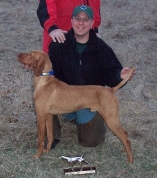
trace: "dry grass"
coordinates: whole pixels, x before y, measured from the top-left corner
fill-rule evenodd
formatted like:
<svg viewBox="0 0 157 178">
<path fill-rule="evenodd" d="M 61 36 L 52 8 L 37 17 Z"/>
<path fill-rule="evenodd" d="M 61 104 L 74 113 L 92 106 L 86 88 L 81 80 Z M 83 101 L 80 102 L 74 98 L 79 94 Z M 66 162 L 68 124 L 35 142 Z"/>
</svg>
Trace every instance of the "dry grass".
<svg viewBox="0 0 157 178">
<path fill-rule="evenodd" d="M 111 178 L 115 177 L 119 178 L 135 177 L 140 178 L 157 177 L 157 151 L 156 147 L 157 143 L 157 123 L 156 119 L 157 111 L 157 18 L 157 0 L 129 0 L 102 0 L 101 15 L 102 13 L 102 22 L 100 32 L 103 38 L 113 49 L 124 66 L 137 67 L 136 75 L 132 81 L 131 81 L 117 93 L 120 104 L 120 115 L 121 123 L 128 132 L 132 145 L 132 149 L 134 156 L 134 163 L 130 165 L 126 161 L 126 154 L 121 152 L 122 146 L 119 140 L 108 130 L 105 143 L 95 148 L 85 148 L 80 146 L 77 142 L 75 126 L 62 122 L 62 137 L 61 142 L 56 149 L 36 160 L 31 157 L 37 152 L 37 140 L 36 117 L 33 104 L 33 74 L 29 71 L 23 69 L 16 59 L 16 53 L 23 52 L 39 49 L 41 49 L 41 38 L 42 30 L 36 16 L 36 12 L 38 1 L 28 0 L 0 0 L 0 57 L 0 140 L 0 178 L 37 178 L 50 177 L 57 178 L 64 177 L 63 172 L 63 167 L 69 166 L 67 163 L 58 159 L 60 155 L 73 156 L 78 156 L 86 152 L 85 158 L 97 168 L 97 175 L 81 176 L 86 177 Z"/>
</svg>

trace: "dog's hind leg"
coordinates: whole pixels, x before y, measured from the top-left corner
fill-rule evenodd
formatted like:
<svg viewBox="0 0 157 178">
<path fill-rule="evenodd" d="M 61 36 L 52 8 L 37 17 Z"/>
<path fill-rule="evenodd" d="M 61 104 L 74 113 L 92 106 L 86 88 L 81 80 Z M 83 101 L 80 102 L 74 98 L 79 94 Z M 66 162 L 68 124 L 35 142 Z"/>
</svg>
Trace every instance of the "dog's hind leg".
<svg viewBox="0 0 157 178">
<path fill-rule="evenodd" d="M 108 122 L 107 124 L 110 130 L 120 139 L 124 146 L 127 153 L 128 161 L 130 163 L 134 162 L 133 161 L 132 153 L 131 148 L 130 140 L 127 138 L 127 134 L 126 133 L 122 127 L 119 123 Z"/>
<path fill-rule="evenodd" d="M 127 138 L 128 138 L 128 132 L 122 128 Z M 122 151 L 122 152 L 126 152 L 126 151 L 125 147 Z"/>
<path fill-rule="evenodd" d="M 134 162 L 133 161 L 133 159 L 132 154 L 130 141 L 127 136 L 127 132 L 124 130 L 120 124 L 118 116 L 116 116 L 117 114 L 113 112 L 111 113 L 112 112 L 107 113 L 110 114 L 106 117 L 107 116 L 103 115 L 103 111 L 102 114 L 101 114 L 105 121 L 108 127 L 120 140 L 123 144 L 127 153 L 128 161 L 130 163 Z"/>
</svg>

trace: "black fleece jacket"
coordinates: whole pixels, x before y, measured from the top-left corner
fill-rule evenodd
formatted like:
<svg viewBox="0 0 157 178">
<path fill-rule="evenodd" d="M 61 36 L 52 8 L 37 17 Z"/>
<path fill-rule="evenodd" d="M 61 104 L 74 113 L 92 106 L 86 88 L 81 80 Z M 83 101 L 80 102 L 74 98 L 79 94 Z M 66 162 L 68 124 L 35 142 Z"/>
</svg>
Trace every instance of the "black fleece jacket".
<svg viewBox="0 0 157 178">
<path fill-rule="evenodd" d="M 122 66 L 111 48 L 101 39 L 97 37 L 92 29 L 90 30 L 89 35 L 89 39 L 86 47 L 82 54 L 79 54 L 76 45 L 76 40 L 74 36 L 73 29 L 71 29 L 66 35 L 66 39 L 64 43 L 52 42 L 49 46 L 49 56 L 53 66 L 54 74 L 55 72 L 55 77 L 62 81 L 66 82 L 67 84 L 74 85 L 100 85 L 104 86 L 106 85 L 112 87 L 116 86 L 121 80 L 120 77 L 120 73 L 122 69 Z"/>
</svg>

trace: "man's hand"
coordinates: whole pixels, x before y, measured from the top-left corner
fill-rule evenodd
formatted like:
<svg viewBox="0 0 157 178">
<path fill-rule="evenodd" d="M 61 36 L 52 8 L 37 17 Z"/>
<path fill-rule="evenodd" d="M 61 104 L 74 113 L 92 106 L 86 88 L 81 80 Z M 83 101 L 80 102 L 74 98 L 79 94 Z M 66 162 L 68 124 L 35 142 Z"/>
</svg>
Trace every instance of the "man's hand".
<svg viewBox="0 0 157 178">
<path fill-rule="evenodd" d="M 127 68 L 129 67 L 124 67 L 121 71 L 120 77 L 122 78 L 120 79 L 124 79 L 128 76 L 128 72 L 129 73 L 131 69 Z M 133 77 L 135 73 L 135 69 L 134 69 L 130 76 L 129 80 Z"/>
<path fill-rule="evenodd" d="M 60 29 L 56 29 L 52 31 L 51 30 L 50 34 L 49 34 L 54 42 L 58 41 L 60 43 L 64 43 L 65 39 L 66 39 L 64 34 L 65 34 L 68 32 Z"/>
</svg>

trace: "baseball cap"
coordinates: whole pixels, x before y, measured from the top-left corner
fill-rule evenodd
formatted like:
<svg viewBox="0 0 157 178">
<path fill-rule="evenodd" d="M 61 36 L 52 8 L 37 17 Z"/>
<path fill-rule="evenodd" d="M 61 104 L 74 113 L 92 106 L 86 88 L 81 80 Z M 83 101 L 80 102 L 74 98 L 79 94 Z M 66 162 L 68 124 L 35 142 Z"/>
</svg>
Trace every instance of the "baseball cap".
<svg viewBox="0 0 157 178">
<path fill-rule="evenodd" d="M 79 12 L 85 12 L 91 20 L 92 18 L 93 20 L 93 11 L 90 7 L 85 5 L 81 5 L 81 6 L 74 7 L 76 8 L 73 10 L 72 16 L 76 16 Z"/>
</svg>

